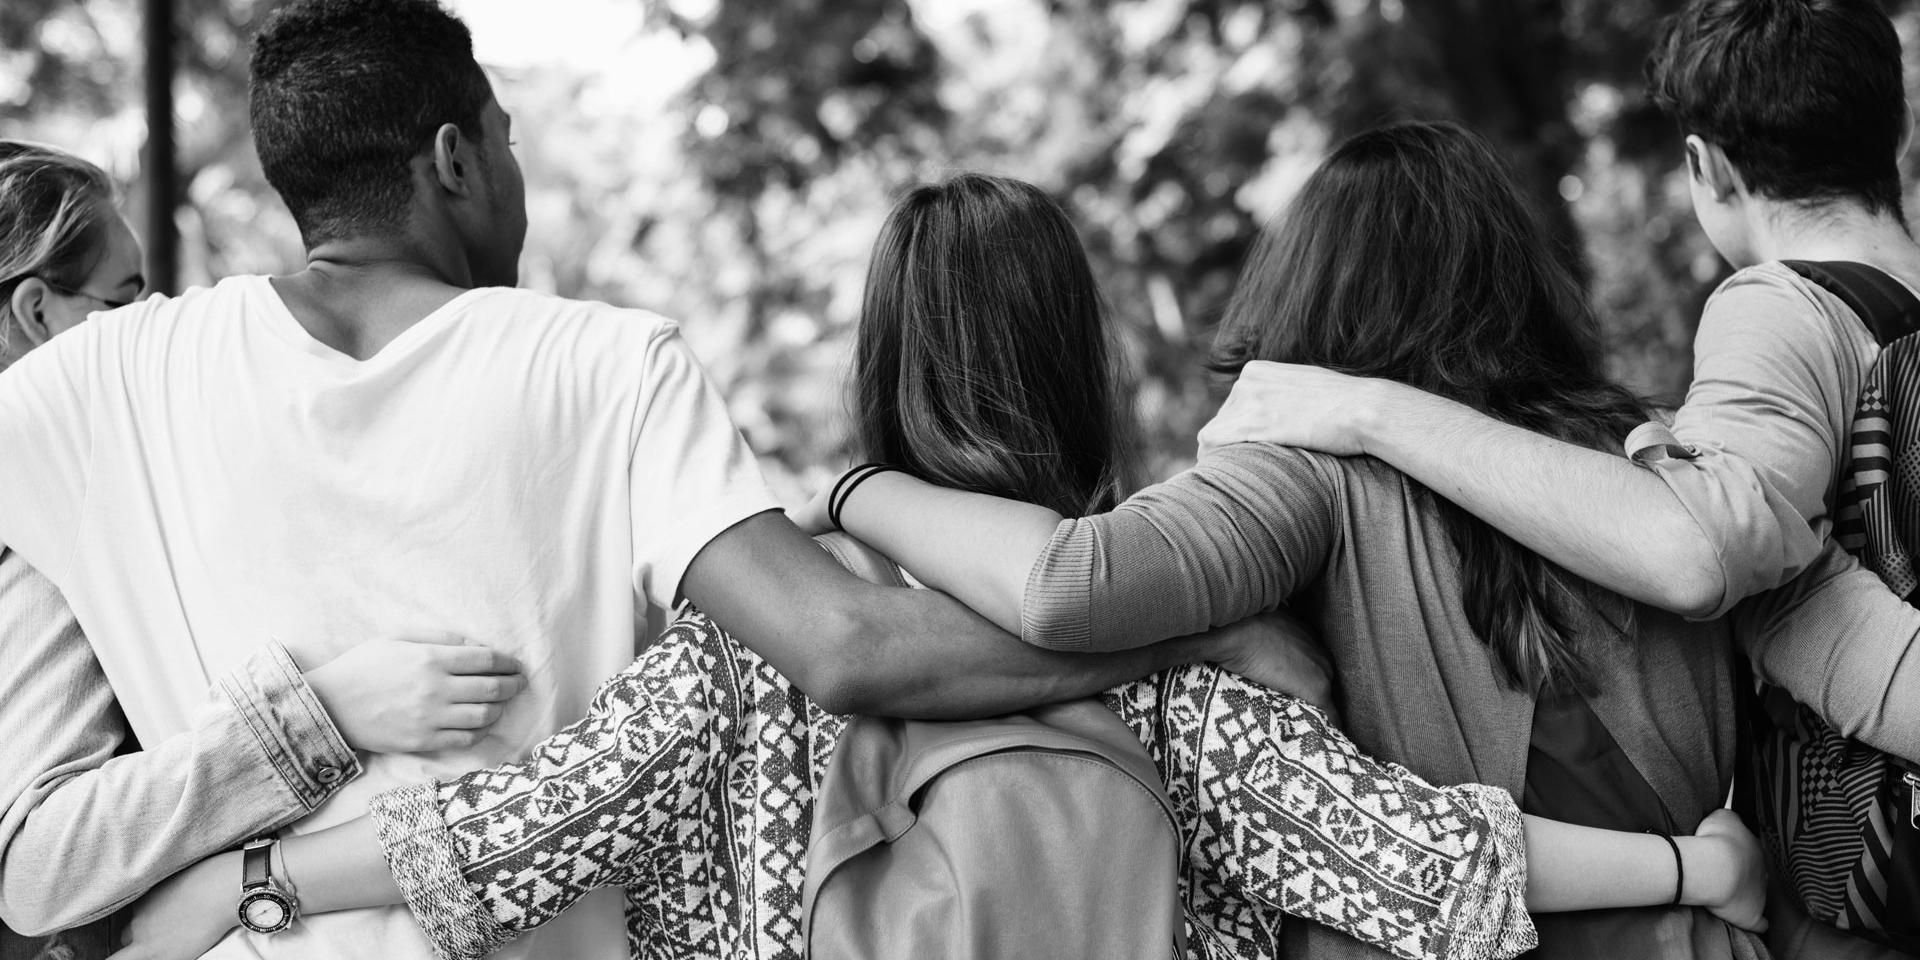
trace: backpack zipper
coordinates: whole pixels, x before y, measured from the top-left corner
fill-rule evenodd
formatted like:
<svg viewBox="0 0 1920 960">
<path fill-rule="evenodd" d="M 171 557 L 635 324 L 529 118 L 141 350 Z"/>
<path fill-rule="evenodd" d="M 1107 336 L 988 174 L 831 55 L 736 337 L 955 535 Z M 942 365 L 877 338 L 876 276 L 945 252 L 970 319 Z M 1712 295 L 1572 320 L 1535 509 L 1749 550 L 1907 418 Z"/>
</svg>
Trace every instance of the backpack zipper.
<svg viewBox="0 0 1920 960">
<path fill-rule="evenodd" d="M 1903 778 L 1910 791 L 1910 826 L 1916 829 L 1920 829 L 1920 774 L 1913 771 L 1906 771 Z"/>
</svg>

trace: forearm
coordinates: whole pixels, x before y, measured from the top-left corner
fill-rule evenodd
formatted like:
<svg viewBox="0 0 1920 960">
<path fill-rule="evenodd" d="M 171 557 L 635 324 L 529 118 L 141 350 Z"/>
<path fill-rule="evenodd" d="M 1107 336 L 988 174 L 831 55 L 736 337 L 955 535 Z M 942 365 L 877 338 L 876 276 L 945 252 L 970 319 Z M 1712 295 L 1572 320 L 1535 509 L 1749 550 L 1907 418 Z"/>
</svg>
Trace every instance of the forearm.
<svg viewBox="0 0 1920 960">
<path fill-rule="evenodd" d="M 319 913 L 404 903 L 381 845 L 374 819 L 361 817 L 327 829 L 284 839 L 276 850 L 283 859 L 281 874 L 296 887 L 303 913 Z"/>
<path fill-rule="evenodd" d="M 847 532 L 889 557 L 927 585 L 953 596 L 1006 632 L 1020 633 L 1023 595 L 1029 572 L 1062 518 L 1050 509 L 1001 498 L 941 488 L 899 472 L 886 472 L 862 482 L 842 508 L 840 518 Z"/>
<path fill-rule="evenodd" d="M 1529 911 L 1540 913 L 1666 905 L 1674 903 L 1679 876 L 1673 847 L 1659 835 L 1597 829 L 1526 815 L 1525 822 L 1528 866 L 1526 900 Z M 1702 837 L 1674 837 L 1688 870 L 1678 903 L 1687 906 L 1708 906 L 1725 898 L 1725 867 L 1718 845 Z"/>
<path fill-rule="evenodd" d="M 1621 457 L 1577 446 L 1500 422 L 1461 404 L 1388 381 L 1370 382 L 1373 399 L 1358 420 L 1364 451 L 1385 461 L 1527 547 L 1581 577 L 1652 606 L 1697 616 L 1715 609 L 1726 590 L 1725 577 L 1713 544 L 1679 498 L 1659 477 Z"/>
<path fill-rule="evenodd" d="M 1224 652 L 1221 637 L 1193 637 L 1112 653 L 1064 653 L 1032 646 L 988 623 L 955 601 L 930 591 L 885 592 L 883 609 L 876 611 L 859 658 L 863 667 L 856 679 L 848 712 L 913 719 L 950 720 L 992 716 L 1086 696 L 1182 664 L 1215 658 Z"/>
</svg>

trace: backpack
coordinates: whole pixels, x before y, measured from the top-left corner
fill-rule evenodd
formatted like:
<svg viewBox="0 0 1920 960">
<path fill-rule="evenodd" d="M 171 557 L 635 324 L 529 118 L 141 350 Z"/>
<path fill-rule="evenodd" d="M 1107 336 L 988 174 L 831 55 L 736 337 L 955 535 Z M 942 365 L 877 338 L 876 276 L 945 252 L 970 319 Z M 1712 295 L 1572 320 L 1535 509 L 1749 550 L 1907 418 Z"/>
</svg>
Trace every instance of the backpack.
<svg viewBox="0 0 1920 960">
<path fill-rule="evenodd" d="M 1920 953 L 1920 767 L 1842 736 L 1783 689 L 1762 684 L 1746 713 L 1750 739 L 1747 804 L 1777 871 L 1813 919 L 1909 953 Z M 1884 348 L 1865 377 L 1851 429 L 1851 457 L 1842 472 L 1835 513 L 1834 538 L 1908 602 L 1920 605 L 1914 560 L 1920 545 L 1920 375 L 1920 302 L 1898 281 L 1876 269 L 1858 263 L 1787 261 L 1783 264 L 1836 296 L 1859 316 Z"/>
<path fill-rule="evenodd" d="M 988 720 L 937 723 L 854 717 L 841 735 L 817 793 L 802 896 L 802 936 L 811 960 L 1023 960 L 1033 958 L 1167 958 L 1184 952 L 1184 925 L 1177 886 L 1181 842 L 1171 802 L 1144 747 L 1122 722 L 1096 699 L 1085 699 Z M 905 586 L 895 567 L 844 534 L 831 534 L 819 540 L 843 565 L 873 582 Z"/>
</svg>

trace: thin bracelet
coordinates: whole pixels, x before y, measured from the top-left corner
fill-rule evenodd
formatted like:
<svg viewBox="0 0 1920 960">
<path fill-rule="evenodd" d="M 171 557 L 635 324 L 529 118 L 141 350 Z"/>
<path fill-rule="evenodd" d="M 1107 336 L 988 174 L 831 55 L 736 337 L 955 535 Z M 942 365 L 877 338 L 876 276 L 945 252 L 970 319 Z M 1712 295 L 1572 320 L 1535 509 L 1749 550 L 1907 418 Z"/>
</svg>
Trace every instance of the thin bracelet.
<svg viewBox="0 0 1920 960">
<path fill-rule="evenodd" d="M 854 476 L 863 470 L 871 470 L 875 467 L 886 467 L 880 463 L 863 463 L 858 467 L 850 467 L 839 475 L 839 480 L 833 480 L 833 490 L 828 491 L 828 524 L 835 530 L 839 530 L 839 501 L 841 501 L 841 491 Z"/>
<path fill-rule="evenodd" d="M 1664 839 L 1672 850 L 1676 866 L 1676 885 L 1674 897 L 1671 903 L 1675 905 L 1681 905 L 1684 888 L 1684 880 L 1685 874 L 1684 861 L 1676 840 L 1669 834 L 1662 830 L 1652 829 L 1645 832 L 1657 835 Z"/>
<path fill-rule="evenodd" d="M 877 465 L 873 469 L 850 481 L 843 491 L 837 506 L 830 505 L 830 522 L 835 529 L 843 531 L 840 521 L 841 512 L 857 487 L 874 476 L 890 472 L 907 472 L 902 468 L 890 465 Z"/>
<path fill-rule="evenodd" d="M 287 894 L 297 899 L 298 895 L 297 887 L 292 880 L 285 852 L 285 843 L 283 838 L 276 837 L 276 841 L 270 851 L 270 858 L 277 856 L 280 862 L 280 869 L 276 875 L 286 890 Z"/>
<path fill-rule="evenodd" d="M 884 464 L 876 462 L 868 462 L 849 469 L 840 476 L 829 493 L 827 508 L 828 517 L 831 528 L 837 530 L 841 529 L 839 518 L 841 505 L 844 501 L 844 491 L 849 489 L 849 482 L 857 484 L 867 473 L 882 468 Z"/>
<path fill-rule="evenodd" d="M 839 474 L 839 478 L 833 481 L 833 490 L 828 491 L 828 513 L 833 513 L 833 505 L 839 502 L 839 489 L 847 485 L 847 478 L 869 467 L 886 467 L 878 461 L 869 461 L 857 467 L 850 467 Z"/>
</svg>

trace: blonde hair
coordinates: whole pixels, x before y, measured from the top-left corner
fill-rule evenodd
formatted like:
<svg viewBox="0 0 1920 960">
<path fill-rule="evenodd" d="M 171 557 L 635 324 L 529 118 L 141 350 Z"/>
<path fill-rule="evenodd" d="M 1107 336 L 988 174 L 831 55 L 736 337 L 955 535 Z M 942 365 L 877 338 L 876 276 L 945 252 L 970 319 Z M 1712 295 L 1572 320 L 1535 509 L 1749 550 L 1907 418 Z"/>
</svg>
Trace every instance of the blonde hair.
<svg viewBox="0 0 1920 960">
<path fill-rule="evenodd" d="M 10 303 L 12 287 L 30 275 L 61 286 L 75 287 L 84 282 L 103 251 L 106 211 L 113 195 L 112 182 L 102 169 L 63 150 L 25 141 L 0 139 L 0 356 L 8 350 L 14 325 Z"/>
</svg>

